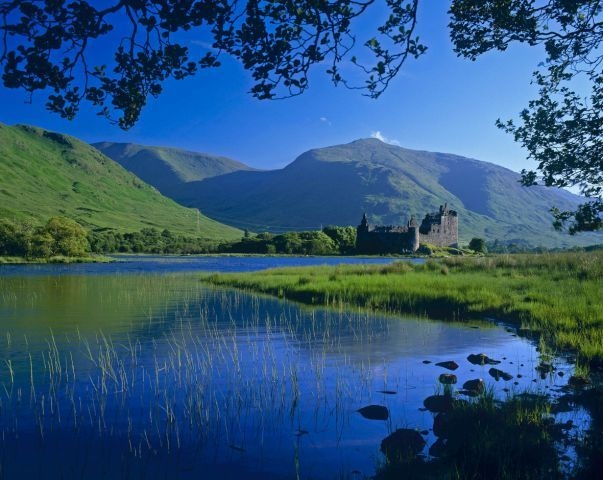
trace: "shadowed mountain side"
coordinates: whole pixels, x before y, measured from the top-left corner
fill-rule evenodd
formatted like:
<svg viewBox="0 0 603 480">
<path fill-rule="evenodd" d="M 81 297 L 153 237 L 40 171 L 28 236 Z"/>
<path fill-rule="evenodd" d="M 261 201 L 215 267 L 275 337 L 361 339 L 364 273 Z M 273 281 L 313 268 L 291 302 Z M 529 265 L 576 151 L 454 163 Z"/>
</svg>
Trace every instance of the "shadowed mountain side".
<svg viewBox="0 0 603 480">
<path fill-rule="evenodd" d="M 180 187 L 185 183 L 199 180 L 240 170 L 253 170 L 252 168 L 229 158 L 167 147 L 157 147 L 123 143 L 101 142 L 92 145 L 146 182 L 154 186 L 165 195 L 174 196 Z"/>
<path fill-rule="evenodd" d="M 171 199 L 162 195 L 155 189 L 91 146 L 72 137 L 34 127 L 21 125 L 12 127 L 0 124 L 0 219 L 41 224 L 53 216 L 64 216 L 72 218 L 90 230 L 114 230 L 122 232 L 130 232 L 149 227 L 216 240 L 239 238 L 242 232 L 204 217 L 196 210 L 184 208 Z"/>
<path fill-rule="evenodd" d="M 413 214 L 419 221 L 427 212 L 436 211 L 444 201 L 459 214 L 459 238 L 465 243 L 475 236 L 506 242 L 518 242 L 535 246 L 568 246 L 601 242 L 601 235 L 591 234 L 573 237 L 553 230 L 549 207 L 554 206 L 564 209 L 572 209 L 580 202 L 580 198 L 567 192 L 541 187 L 525 188 L 519 184 L 520 174 L 496 165 L 449 154 L 409 150 L 372 139 L 363 139 L 348 144 L 312 150 L 301 155 L 284 169 L 265 172 L 235 172 L 186 184 L 172 197 L 185 205 L 198 207 L 206 214 L 217 220 L 254 231 L 279 231 L 314 228 L 329 224 L 356 225 L 365 211 L 371 223 L 389 225 L 405 224 Z"/>
</svg>

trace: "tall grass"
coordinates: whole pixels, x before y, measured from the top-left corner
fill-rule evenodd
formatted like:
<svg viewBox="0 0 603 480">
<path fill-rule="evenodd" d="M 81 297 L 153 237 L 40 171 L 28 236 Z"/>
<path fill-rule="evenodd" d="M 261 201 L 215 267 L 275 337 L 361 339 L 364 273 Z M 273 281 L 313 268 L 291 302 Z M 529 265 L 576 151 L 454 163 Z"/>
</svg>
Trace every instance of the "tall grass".
<svg viewBox="0 0 603 480">
<path fill-rule="evenodd" d="M 382 311 L 422 315 L 439 319 L 465 319 L 488 316 L 511 322 L 524 331 L 543 336 L 548 345 L 556 351 L 563 350 L 574 352 L 586 361 L 601 365 L 603 361 L 603 252 L 568 252 L 562 253 L 514 255 L 464 258 L 457 257 L 428 261 L 422 265 L 400 262 L 385 266 L 350 266 L 279 269 L 251 273 L 217 274 L 205 277 L 205 281 L 218 285 L 226 285 L 283 297 L 306 303 L 336 306 L 344 305 Z"/>
</svg>

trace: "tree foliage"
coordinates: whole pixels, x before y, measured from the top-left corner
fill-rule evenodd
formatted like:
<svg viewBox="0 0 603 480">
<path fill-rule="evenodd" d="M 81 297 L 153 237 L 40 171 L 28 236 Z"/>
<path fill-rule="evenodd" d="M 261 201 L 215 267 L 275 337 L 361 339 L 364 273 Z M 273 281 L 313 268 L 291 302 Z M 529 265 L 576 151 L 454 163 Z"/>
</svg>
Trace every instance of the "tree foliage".
<svg viewBox="0 0 603 480">
<path fill-rule="evenodd" d="M 554 208 L 555 226 L 560 229 L 567 225 L 570 233 L 602 229 L 603 196 L 603 72 L 601 68 L 603 61 L 603 3 L 599 0 L 552 0 L 536 2 L 532 0 L 498 0 L 485 2 L 480 0 L 453 0 L 451 7 L 450 35 L 457 53 L 473 60 L 483 53 L 493 50 L 505 51 L 513 42 L 543 47 L 546 55 L 540 71 L 534 72 L 534 82 L 539 86 L 539 97 L 532 101 L 520 114 L 520 123 L 498 121 L 499 126 L 514 135 L 515 140 L 527 149 L 530 158 L 537 162 L 536 170 L 522 170 L 522 183 L 527 186 L 540 183 L 553 187 L 574 187 L 590 200 L 574 211 L 560 211 Z M 583 93 L 584 88 L 591 91 L 587 94 Z"/>
<path fill-rule="evenodd" d="M 414 36 L 418 0 L 384 0 L 389 14 L 385 20 L 363 44 L 370 55 L 355 56 L 356 37 L 352 29 L 353 20 L 381 1 L 373 0 L 179 0 L 116 0 L 100 9 L 85 0 L 13 0 L 0 2 L 0 33 L 3 38 L 0 54 L 3 84 L 10 88 L 23 88 L 30 94 L 40 90 L 47 94 L 47 108 L 66 118 L 74 118 L 82 101 L 90 102 L 102 114 L 110 118 L 119 111 L 118 124 L 127 129 L 135 124 L 149 96 L 160 95 L 164 80 L 186 78 L 204 69 L 219 67 L 221 55 L 229 55 L 240 61 L 253 77 L 252 95 L 260 99 L 297 95 L 308 87 L 308 74 L 313 65 L 328 64 L 327 73 L 334 82 L 353 86 L 341 73 L 340 65 L 345 59 L 358 66 L 364 77 L 362 87 L 370 96 L 377 97 L 397 73 L 407 58 L 420 56 L 426 50 Z M 112 56 L 104 63 L 96 63 L 91 52 L 100 40 Z M 195 49 L 189 48 L 191 31 L 195 34 Z"/>
</svg>

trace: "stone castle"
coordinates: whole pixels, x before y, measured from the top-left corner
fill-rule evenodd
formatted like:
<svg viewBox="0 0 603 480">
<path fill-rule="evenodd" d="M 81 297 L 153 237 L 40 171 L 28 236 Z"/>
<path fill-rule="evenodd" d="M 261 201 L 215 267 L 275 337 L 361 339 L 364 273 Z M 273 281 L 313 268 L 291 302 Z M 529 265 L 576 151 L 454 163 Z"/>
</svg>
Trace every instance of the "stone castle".
<svg viewBox="0 0 603 480">
<path fill-rule="evenodd" d="M 458 216 L 456 211 L 450 210 L 446 204 L 441 206 L 438 212 L 427 214 L 420 225 L 413 216 L 406 226 L 377 226 L 369 224 L 368 219 L 365 213 L 360 224 L 357 228 L 357 236 L 356 245 L 358 253 L 372 254 L 391 253 L 412 253 L 418 250 L 420 244 L 429 244 L 446 247 L 458 247 Z"/>
</svg>

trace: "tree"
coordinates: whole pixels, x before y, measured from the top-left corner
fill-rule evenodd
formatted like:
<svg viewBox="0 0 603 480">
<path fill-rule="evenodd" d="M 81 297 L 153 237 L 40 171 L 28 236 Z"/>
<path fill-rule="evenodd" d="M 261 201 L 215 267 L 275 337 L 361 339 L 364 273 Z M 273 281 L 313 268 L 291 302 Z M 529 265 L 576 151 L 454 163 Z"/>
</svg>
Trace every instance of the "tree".
<svg viewBox="0 0 603 480">
<path fill-rule="evenodd" d="M 208 68 L 219 67 L 222 55 L 229 55 L 240 61 L 253 77 L 252 95 L 262 100 L 297 95 L 307 90 L 310 67 L 327 63 L 327 73 L 334 83 L 363 89 L 367 95 L 378 98 L 408 58 L 420 57 L 427 49 L 414 34 L 419 0 L 182 0 L 174 3 L 166 0 L 118 0 L 100 10 L 84 0 L 12 0 L 0 2 L 0 62 L 4 87 L 24 89 L 30 96 L 39 90 L 47 94 L 47 108 L 67 118 L 74 118 L 82 102 L 88 102 L 125 130 L 135 124 L 149 96 L 158 96 L 166 79 L 183 79 Z M 491 50 L 505 51 L 513 42 L 545 47 L 543 67 L 533 76 L 541 92 L 520 115 L 520 123 L 498 121 L 499 126 L 512 134 L 538 165 L 536 170 L 523 170 L 522 183 L 528 186 L 540 182 L 549 187 L 575 187 L 590 200 L 571 213 L 554 210 L 557 229 L 568 225 L 570 233 L 601 229 L 603 208 L 603 72 L 603 13 L 603 0 L 450 0 L 450 33 L 456 54 L 473 60 Z M 383 24 L 375 27 L 374 36 L 363 43 L 366 50 L 358 51 L 352 22 L 376 4 L 385 5 L 389 14 Z M 94 64 L 89 56 L 90 45 L 101 39 L 111 48 L 112 62 Z M 207 41 L 207 48 L 196 58 L 185 44 L 190 32 Z M 339 68 L 345 60 L 359 67 L 363 82 L 357 85 Z M 587 98 L 572 89 L 577 81 L 588 84 L 591 91 Z"/>
<path fill-rule="evenodd" d="M 520 123 L 497 121 L 499 126 L 514 135 L 515 140 L 527 149 L 530 158 L 538 163 L 536 170 L 522 170 L 522 182 L 526 187 L 540 183 L 552 187 L 576 187 L 589 201 L 579 206 L 576 211 L 560 211 L 553 207 L 556 228 L 561 229 L 567 225 L 571 234 L 581 231 L 594 231 L 602 228 L 603 196 L 603 56 L 603 3 L 599 0 L 552 0 L 536 2 L 532 0 L 454 0 L 451 5 L 451 36 L 456 53 L 473 60 L 478 56 L 491 50 L 505 51 L 514 42 L 545 46 L 546 57 L 542 69 L 534 74 L 534 79 L 539 88 L 539 97 L 531 102 L 520 114 Z M 572 89 L 581 82 L 589 85 L 590 94 L 587 98 Z"/>
<path fill-rule="evenodd" d="M 469 249 L 472 250 L 477 253 L 487 253 L 487 249 L 485 241 L 481 238 L 473 237 L 475 238 L 472 238 L 469 244 Z"/>
<path fill-rule="evenodd" d="M 179 0 L 114 0 L 113 4 L 100 9 L 85 0 L 9 0 L 0 3 L 2 45 L 0 52 L 3 84 L 9 88 L 22 88 L 31 95 L 37 91 L 48 92 L 46 107 L 66 118 L 74 118 L 82 101 L 90 102 L 100 114 L 112 118 L 116 112 L 121 112 L 116 121 L 125 130 L 136 123 L 149 95 L 156 96 L 162 92 L 162 84 L 167 78 L 184 79 L 204 69 L 219 67 L 221 55 L 226 54 L 238 59 L 251 74 L 254 82 L 250 94 L 260 99 L 297 95 L 307 89 L 309 69 L 314 65 L 328 63 L 327 73 L 333 82 L 351 85 L 341 74 L 339 64 L 348 57 L 366 75 L 363 87 L 369 95 L 376 97 L 382 92 L 407 58 L 420 56 L 426 49 L 413 37 L 418 0 L 385 0 L 389 15 L 383 24 L 376 28 L 374 36 L 363 43 L 375 61 L 368 66 L 354 55 L 356 39 L 352 31 L 352 21 L 381 0 Z M 112 65 L 95 64 L 90 57 L 91 45 L 101 39 L 113 54 Z M 196 59 L 185 44 L 190 31 L 208 43 L 202 54 Z"/>
<path fill-rule="evenodd" d="M 61 255 L 77 257 L 86 255 L 90 250 L 87 231 L 78 223 L 71 219 L 63 217 L 52 217 L 38 233 L 37 238 L 38 242 L 37 252 L 33 256 L 42 256 Z"/>
</svg>

